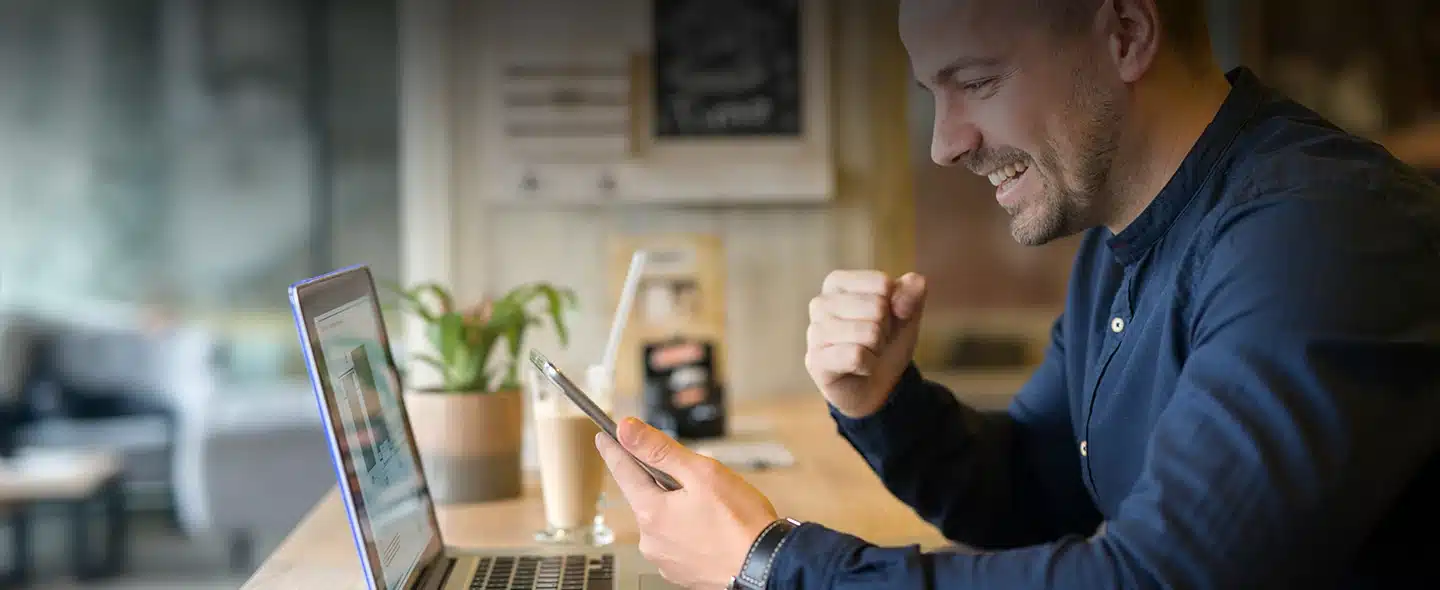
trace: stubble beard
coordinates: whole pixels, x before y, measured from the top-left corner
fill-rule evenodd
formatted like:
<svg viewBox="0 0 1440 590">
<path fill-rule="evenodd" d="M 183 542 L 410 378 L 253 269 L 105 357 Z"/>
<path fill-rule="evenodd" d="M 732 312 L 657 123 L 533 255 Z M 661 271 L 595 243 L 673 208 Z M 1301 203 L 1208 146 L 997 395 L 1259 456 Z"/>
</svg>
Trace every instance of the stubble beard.
<svg viewBox="0 0 1440 590">
<path fill-rule="evenodd" d="M 1118 144 L 1122 114 L 1116 101 L 1087 86 L 1081 88 L 1075 110 L 1066 118 L 1081 122 L 1062 147 L 1054 136 L 1046 140 L 1047 151 L 1036 160 L 1044 187 L 1039 201 L 1020 208 L 1005 208 L 1011 217 L 1010 229 L 1013 239 L 1025 246 L 1037 246 L 1081 232 L 1096 224 L 1095 204 L 1110 201 L 1110 174 Z M 1069 166 L 1061 166 L 1061 154 L 1067 152 L 1075 154 Z"/>
</svg>

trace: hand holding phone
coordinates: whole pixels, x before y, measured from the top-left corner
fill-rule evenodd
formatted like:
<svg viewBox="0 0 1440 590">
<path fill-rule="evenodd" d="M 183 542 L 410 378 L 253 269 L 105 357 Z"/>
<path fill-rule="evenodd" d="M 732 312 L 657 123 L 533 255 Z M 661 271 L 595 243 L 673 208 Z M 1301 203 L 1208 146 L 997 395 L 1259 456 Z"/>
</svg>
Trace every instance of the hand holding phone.
<svg viewBox="0 0 1440 590">
<path fill-rule="evenodd" d="M 537 351 L 532 350 L 529 358 L 541 374 L 554 384 L 594 422 L 601 430 L 618 443 L 617 426 L 613 419 L 606 413 L 585 393 L 562 373 L 545 357 Z M 671 476 L 640 461 L 631 454 L 631 459 L 647 472 L 659 487 L 667 491 L 679 490 L 682 486 Z"/>
</svg>

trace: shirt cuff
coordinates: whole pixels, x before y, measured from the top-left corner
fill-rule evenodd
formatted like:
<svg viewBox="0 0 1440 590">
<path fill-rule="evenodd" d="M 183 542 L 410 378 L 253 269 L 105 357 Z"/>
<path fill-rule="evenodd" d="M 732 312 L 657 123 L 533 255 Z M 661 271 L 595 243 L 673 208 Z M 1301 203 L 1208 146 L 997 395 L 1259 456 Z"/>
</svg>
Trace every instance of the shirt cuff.
<svg viewBox="0 0 1440 590">
<path fill-rule="evenodd" d="M 852 554 L 866 546 L 864 541 L 854 536 L 838 532 L 818 524 L 806 522 L 789 532 L 774 555 L 766 590 L 786 590 L 829 587 L 838 562 L 846 555 Z"/>
<path fill-rule="evenodd" d="M 841 435 L 864 453 L 876 453 L 886 455 L 909 447 L 918 436 L 916 425 L 918 417 L 933 415 L 935 408 L 925 390 L 927 385 L 917 368 L 912 363 L 905 370 L 885 402 L 878 410 L 868 416 L 852 418 L 845 415 L 832 405 L 828 407 Z"/>
</svg>

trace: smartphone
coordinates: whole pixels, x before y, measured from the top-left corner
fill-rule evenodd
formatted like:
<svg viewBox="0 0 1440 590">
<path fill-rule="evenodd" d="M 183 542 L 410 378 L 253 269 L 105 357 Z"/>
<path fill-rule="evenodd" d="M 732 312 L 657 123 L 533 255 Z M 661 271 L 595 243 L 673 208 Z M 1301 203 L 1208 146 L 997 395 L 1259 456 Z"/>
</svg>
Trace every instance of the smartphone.
<svg viewBox="0 0 1440 590">
<path fill-rule="evenodd" d="M 530 359 L 540 373 L 553 383 L 597 425 L 610 437 L 618 442 L 617 426 L 613 419 L 596 405 L 593 400 L 561 372 L 545 357 L 537 351 L 532 349 Z M 631 459 L 647 472 L 659 487 L 667 491 L 681 490 L 681 485 L 671 476 L 640 461 L 631 454 Z"/>
</svg>

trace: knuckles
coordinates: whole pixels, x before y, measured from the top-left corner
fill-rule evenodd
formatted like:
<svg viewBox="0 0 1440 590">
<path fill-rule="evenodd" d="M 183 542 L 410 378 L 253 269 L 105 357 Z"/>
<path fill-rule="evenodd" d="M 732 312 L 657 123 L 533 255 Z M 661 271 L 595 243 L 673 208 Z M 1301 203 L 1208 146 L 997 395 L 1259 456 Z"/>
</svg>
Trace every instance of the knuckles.
<svg viewBox="0 0 1440 590">
<path fill-rule="evenodd" d="M 877 321 L 884 319 L 889 312 L 889 307 L 884 297 L 876 295 L 869 298 L 869 318 Z"/>
<path fill-rule="evenodd" d="M 701 455 L 700 459 L 693 468 L 694 476 L 704 484 L 718 481 L 722 475 L 723 469 L 723 465 L 717 460 L 713 458 Z"/>
<path fill-rule="evenodd" d="M 812 298 L 809 303 L 809 315 L 812 321 L 815 321 L 825 316 L 825 299 L 823 295 L 819 295 Z"/>
<path fill-rule="evenodd" d="M 821 288 L 828 291 L 842 285 L 849 290 L 857 290 L 881 292 L 890 283 L 890 278 L 886 273 L 876 270 L 862 270 L 843 269 L 832 271 L 826 275 Z"/>
<path fill-rule="evenodd" d="M 672 453 L 671 445 L 667 444 L 655 444 L 648 447 L 644 453 L 644 458 L 645 462 L 653 465 L 666 462 Z"/>
<path fill-rule="evenodd" d="M 846 351 L 846 358 L 847 368 L 854 370 L 859 370 L 864 368 L 866 364 L 865 349 L 860 346 L 855 346 Z"/>
<path fill-rule="evenodd" d="M 861 343 L 865 345 L 876 345 L 880 344 L 881 338 L 881 326 L 877 323 L 864 323 L 860 329 L 861 332 L 860 337 Z"/>
</svg>

